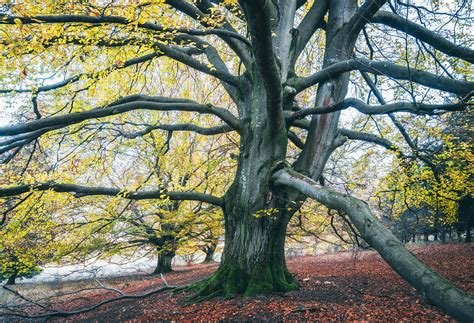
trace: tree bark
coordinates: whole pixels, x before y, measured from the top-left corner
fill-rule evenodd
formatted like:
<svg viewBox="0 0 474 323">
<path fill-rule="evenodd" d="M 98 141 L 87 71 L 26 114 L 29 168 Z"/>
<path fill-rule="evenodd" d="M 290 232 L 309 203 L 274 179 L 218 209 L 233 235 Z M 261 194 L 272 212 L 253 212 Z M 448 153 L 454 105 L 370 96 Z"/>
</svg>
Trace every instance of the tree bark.
<svg viewBox="0 0 474 323">
<path fill-rule="evenodd" d="M 364 240 L 377 250 L 390 266 L 418 291 L 424 298 L 458 320 L 470 322 L 474 321 L 474 299 L 465 292 L 455 287 L 449 282 L 420 261 L 411 253 L 404 246 L 382 223 L 373 216 L 367 203 L 363 201 L 347 195 L 334 192 L 318 187 L 317 183 L 302 175 L 290 170 L 279 170 L 274 176 L 275 183 L 296 189 L 322 203 L 329 208 L 339 210 L 346 213 Z"/>
<path fill-rule="evenodd" d="M 172 271 L 172 260 L 175 256 L 175 252 L 173 251 L 163 251 L 162 249 L 161 253 L 159 250 L 157 257 L 157 264 L 153 273 L 154 274 L 167 273 Z"/>
<path fill-rule="evenodd" d="M 16 281 L 16 279 L 17 275 L 15 274 L 14 274 L 9 277 L 8 278 L 6 284 L 7 285 L 15 285 Z"/>
<path fill-rule="evenodd" d="M 252 82 L 248 84 L 248 94 L 243 100 L 240 108 L 249 120 L 249 126 L 242 129 L 240 153 L 236 177 L 224 198 L 225 242 L 221 264 L 217 271 L 209 278 L 193 286 L 197 293 L 197 298 L 202 297 L 223 296 L 228 297 L 238 294 L 249 296 L 277 291 L 289 291 L 299 288 L 293 277 L 287 270 L 284 255 L 284 247 L 287 225 L 292 213 L 289 209 L 285 190 L 273 191 L 269 181 L 275 165 L 285 158 L 287 141 L 286 132 L 274 133 L 268 125 L 267 109 L 261 108 L 267 105 L 266 93 L 263 83 L 256 72 L 251 78 Z"/>
</svg>

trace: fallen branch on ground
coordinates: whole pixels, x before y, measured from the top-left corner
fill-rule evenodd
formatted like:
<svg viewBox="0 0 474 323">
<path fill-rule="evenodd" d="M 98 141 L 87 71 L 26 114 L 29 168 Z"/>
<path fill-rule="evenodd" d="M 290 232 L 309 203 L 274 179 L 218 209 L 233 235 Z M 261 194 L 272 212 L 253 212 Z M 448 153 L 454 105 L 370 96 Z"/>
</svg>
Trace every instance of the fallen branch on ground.
<svg viewBox="0 0 474 323">
<path fill-rule="evenodd" d="M 29 315 L 17 313 L 0 313 L 1 315 L 6 316 L 12 316 L 30 319 L 50 318 L 55 317 L 66 317 L 83 313 L 91 311 L 96 309 L 106 304 L 127 299 L 139 299 L 148 297 L 168 290 L 172 290 L 177 287 L 171 286 L 166 286 L 159 289 L 151 291 L 147 293 L 138 295 L 130 295 L 123 293 L 119 296 L 114 298 L 108 299 L 94 305 L 88 306 L 71 311 L 57 311 L 35 315 Z M 6 290 L 12 291 L 10 288 Z M 18 294 L 17 292 L 14 294 Z"/>
</svg>

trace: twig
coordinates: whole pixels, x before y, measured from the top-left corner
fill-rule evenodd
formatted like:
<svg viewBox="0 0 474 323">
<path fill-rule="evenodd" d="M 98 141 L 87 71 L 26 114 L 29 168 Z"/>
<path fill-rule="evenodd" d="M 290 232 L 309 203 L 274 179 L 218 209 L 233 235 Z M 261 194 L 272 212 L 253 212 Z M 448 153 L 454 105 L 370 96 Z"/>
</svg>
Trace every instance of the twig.
<svg viewBox="0 0 474 323">
<path fill-rule="evenodd" d="M 166 287 L 169 287 L 169 285 L 165 279 L 163 274 L 161 273 L 160 272 L 160 276 L 164 283 Z"/>
</svg>

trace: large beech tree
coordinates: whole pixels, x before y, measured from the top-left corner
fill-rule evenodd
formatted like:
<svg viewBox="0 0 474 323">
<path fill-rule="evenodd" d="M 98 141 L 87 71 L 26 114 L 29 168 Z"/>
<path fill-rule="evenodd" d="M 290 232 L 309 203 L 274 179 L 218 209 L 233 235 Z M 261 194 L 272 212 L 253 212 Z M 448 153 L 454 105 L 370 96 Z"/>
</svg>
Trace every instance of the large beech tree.
<svg viewBox="0 0 474 323">
<path fill-rule="evenodd" d="M 325 166 L 333 151 L 350 139 L 382 145 L 400 158 L 425 158 L 395 115 L 401 112 L 416 115 L 435 115 L 442 112 L 463 110 L 468 107 L 474 86 L 467 76 L 474 60 L 471 35 L 434 31 L 437 18 L 450 20 L 443 27 L 466 23 L 458 17 L 467 10 L 465 1 L 460 8 L 437 14 L 437 10 L 398 1 L 392 3 L 382 0 L 241 0 L 153 1 L 91 1 L 86 3 L 47 1 L 43 4 L 4 4 L 0 15 L 1 39 L 0 48 L 8 58 L 2 62 L 9 75 L 3 75 L 4 81 L 15 75 L 20 79 L 28 79 L 34 64 L 19 67 L 8 63 L 43 53 L 55 53 L 43 56 L 43 70 L 36 68 L 36 74 L 49 72 L 48 65 L 60 69 L 78 62 L 75 74 L 64 72 L 65 77 L 59 81 L 0 90 L 5 94 L 31 93 L 32 113 L 23 115 L 22 121 L 0 128 L 0 147 L 5 163 L 12 162 L 20 149 L 27 145 L 38 145 L 42 137 L 70 128 L 98 121 L 97 134 L 115 117 L 122 121 L 144 110 L 150 121 L 138 136 L 158 130 L 195 132 L 204 135 L 238 133 L 239 140 L 235 177 L 222 197 L 196 191 L 157 188 L 126 190 L 120 187 L 83 185 L 79 176 L 76 183 L 53 181 L 9 183 L 0 189 L 0 197 L 5 198 L 43 190 L 72 193 L 77 197 L 96 195 L 121 197 L 132 200 L 151 199 L 189 200 L 213 204 L 223 209 L 225 222 L 225 246 L 220 267 L 211 277 L 193 287 L 199 297 L 246 295 L 295 290 L 299 286 L 286 267 L 284 255 L 285 233 L 288 222 L 308 197 L 346 214 L 361 236 L 404 278 L 431 302 L 458 319 L 474 320 L 474 300 L 431 270 L 410 253 L 373 215 L 365 202 L 322 186 Z M 153 72 L 137 69 L 144 64 L 159 61 L 153 67 L 159 71 L 161 62 L 173 60 L 221 83 L 220 92 L 232 102 L 223 108 L 214 102 L 215 96 L 206 96 L 201 103 L 186 97 L 168 97 L 138 92 L 116 98 L 103 86 L 87 93 L 93 97 L 77 108 L 50 110 L 45 96 L 56 91 L 74 98 L 85 89 L 67 92 L 67 88 L 87 85 L 87 80 L 96 80 L 135 68 L 146 82 L 153 82 Z M 387 115 L 409 144 L 409 150 L 400 148 L 378 134 L 340 128 L 341 111 L 352 107 L 365 115 Z M 222 123 L 212 126 L 189 123 L 156 122 L 157 116 L 171 112 L 213 116 Z M 362 83 L 373 95 L 371 100 L 363 101 L 361 92 L 350 89 L 350 82 Z M 119 56 L 111 66 L 97 66 L 109 61 L 106 54 Z M 182 84 L 171 79 L 160 85 L 179 88 Z M 86 63 L 91 56 L 95 61 L 95 70 L 89 71 Z M 56 63 L 60 52 L 63 65 Z M 114 80 L 119 84 L 124 81 L 118 76 Z"/>
</svg>

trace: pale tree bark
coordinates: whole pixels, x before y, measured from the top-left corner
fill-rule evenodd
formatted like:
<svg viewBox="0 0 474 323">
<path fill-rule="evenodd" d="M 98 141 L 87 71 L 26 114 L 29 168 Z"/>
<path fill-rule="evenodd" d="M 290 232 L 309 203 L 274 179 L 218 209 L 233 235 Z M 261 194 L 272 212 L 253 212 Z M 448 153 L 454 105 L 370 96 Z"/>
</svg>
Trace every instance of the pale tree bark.
<svg viewBox="0 0 474 323">
<path fill-rule="evenodd" d="M 314 181 L 292 170 L 284 169 L 276 172 L 273 177 L 275 184 L 293 188 L 310 197 L 320 202 L 329 208 L 345 212 L 364 240 L 377 250 L 389 265 L 408 282 L 426 299 L 433 304 L 441 308 L 450 315 L 459 320 L 469 322 L 474 321 L 474 299 L 465 292 L 455 287 L 449 282 L 420 261 L 411 253 L 405 247 L 372 213 L 367 203 L 354 197 L 329 190 L 321 187 Z"/>
</svg>

